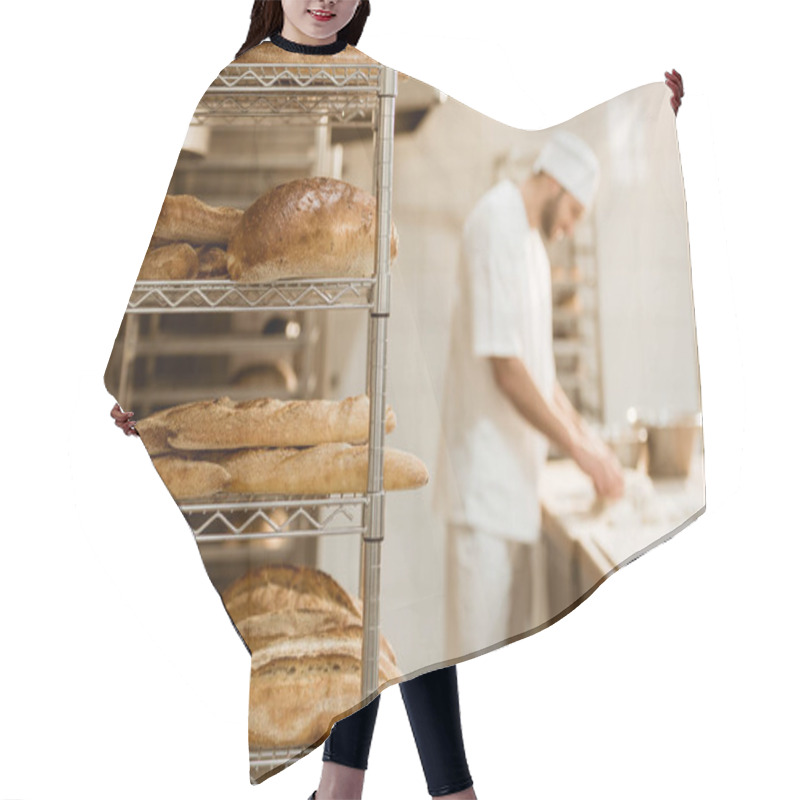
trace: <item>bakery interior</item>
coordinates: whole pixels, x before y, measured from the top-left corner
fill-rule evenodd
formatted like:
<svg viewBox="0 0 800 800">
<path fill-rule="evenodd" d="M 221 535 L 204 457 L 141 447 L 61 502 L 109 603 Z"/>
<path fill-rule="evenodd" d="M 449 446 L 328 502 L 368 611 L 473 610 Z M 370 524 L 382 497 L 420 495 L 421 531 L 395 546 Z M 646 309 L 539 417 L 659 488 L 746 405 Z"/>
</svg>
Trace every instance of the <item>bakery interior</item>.
<svg viewBox="0 0 800 800">
<path fill-rule="evenodd" d="M 567 126 L 591 143 L 603 167 L 597 203 L 571 239 L 547 246 L 552 268 L 554 347 L 558 379 L 577 409 L 601 432 L 627 468 L 625 499 L 608 507 L 596 504 L 590 480 L 552 448 L 542 489 L 543 524 L 537 616 L 542 625 L 575 605 L 618 567 L 686 525 L 704 506 L 700 394 L 685 218 L 674 212 L 683 187 L 679 167 L 647 156 L 658 149 L 658 137 L 675 136 L 660 83 L 645 91 L 623 95 L 570 121 Z M 393 135 L 392 216 L 399 235 L 398 256 L 391 266 L 391 313 L 388 325 L 386 396 L 398 423 L 385 442 L 419 456 L 434 478 L 440 435 L 439 407 L 443 391 L 460 232 L 463 221 L 478 198 L 501 177 L 521 177 L 548 135 L 503 126 L 421 82 L 401 78 L 398 83 Z M 166 408 L 208 398 L 342 399 L 367 393 L 368 327 L 363 309 L 296 309 L 284 307 L 239 312 L 126 314 L 105 377 L 123 406 L 141 419 Z M 311 124 L 226 124 L 212 120 L 190 128 L 166 193 L 195 196 L 208 205 L 245 209 L 259 196 L 288 181 L 317 175 L 336 178 L 372 192 L 375 130 L 321 119 Z M 433 480 L 415 491 L 388 493 L 381 561 L 380 630 L 390 642 L 405 675 L 453 656 L 445 650 L 444 521 L 433 512 Z M 265 564 L 307 565 L 328 573 L 355 598 L 361 595 L 361 543 L 358 536 L 316 535 L 300 517 L 284 535 L 197 540 L 211 581 L 222 592 L 246 570 Z M 644 102 L 661 122 L 646 130 L 631 123 Z M 273 521 L 287 520 L 287 512 L 276 509 Z M 620 218 L 628 220 L 629 230 L 618 230 Z"/>
</svg>

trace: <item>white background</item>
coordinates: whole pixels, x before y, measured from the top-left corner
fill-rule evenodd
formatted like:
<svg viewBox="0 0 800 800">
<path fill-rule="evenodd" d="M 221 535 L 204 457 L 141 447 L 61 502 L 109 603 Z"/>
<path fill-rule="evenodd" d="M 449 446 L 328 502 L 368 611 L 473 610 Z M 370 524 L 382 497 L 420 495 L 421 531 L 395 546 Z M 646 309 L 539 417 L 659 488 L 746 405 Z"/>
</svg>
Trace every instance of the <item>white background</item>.
<svg viewBox="0 0 800 800">
<path fill-rule="evenodd" d="M 510 125 L 545 128 L 677 67 L 685 76 L 687 95 L 678 122 L 689 215 L 707 452 L 707 514 L 687 530 L 612 577 L 582 606 L 549 630 L 459 667 L 464 733 L 479 798 L 786 798 L 798 796 L 797 534 L 796 328 L 789 323 L 798 299 L 796 96 L 789 58 L 791 25 L 777 0 L 745 5 L 716 2 L 490 3 L 377 0 L 359 49 Z M 2 335 L 6 389 L 3 394 L 4 516 L 0 555 L 0 798 L 306 798 L 317 785 L 321 749 L 259 787 L 249 785 L 246 726 L 249 659 L 221 608 L 182 516 L 154 474 L 143 447 L 113 427 L 103 371 L 192 112 L 202 92 L 243 42 L 249 18 L 250 0 L 142 0 L 128 4 L 86 0 L 3 6 L 4 199 Z M 364 798 L 425 798 L 425 784 L 396 687 L 383 695 Z"/>
</svg>

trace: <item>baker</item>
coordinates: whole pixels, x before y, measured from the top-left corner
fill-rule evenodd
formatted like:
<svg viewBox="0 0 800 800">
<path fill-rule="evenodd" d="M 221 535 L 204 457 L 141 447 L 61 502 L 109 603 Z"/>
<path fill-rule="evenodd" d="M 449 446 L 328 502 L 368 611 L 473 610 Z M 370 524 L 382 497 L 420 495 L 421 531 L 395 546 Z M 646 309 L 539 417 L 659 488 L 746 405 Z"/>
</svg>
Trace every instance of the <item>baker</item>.
<svg viewBox="0 0 800 800">
<path fill-rule="evenodd" d="M 623 490 L 623 471 L 612 451 L 588 429 L 557 381 L 553 349 L 550 265 L 544 242 L 570 235 L 593 203 L 599 178 L 599 162 L 590 147 L 576 135 L 560 130 L 547 141 L 528 176 L 519 183 L 503 179 L 482 196 L 468 216 L 462 230 L 457 295 L 453 314 L 444 401 L 442 451 L 446 456 L 437 470 L 437 498 L 446 520 L 447 657 L 461 657 L 502 642 L 545 621 L 536 614 L 536 592 L 543 590 L 541 562 L 537 555 L 540 532 L 540 484 L 550 441 L 571 457 L 591 479 L 599 496 L 619 497 Z"/>
</svg>

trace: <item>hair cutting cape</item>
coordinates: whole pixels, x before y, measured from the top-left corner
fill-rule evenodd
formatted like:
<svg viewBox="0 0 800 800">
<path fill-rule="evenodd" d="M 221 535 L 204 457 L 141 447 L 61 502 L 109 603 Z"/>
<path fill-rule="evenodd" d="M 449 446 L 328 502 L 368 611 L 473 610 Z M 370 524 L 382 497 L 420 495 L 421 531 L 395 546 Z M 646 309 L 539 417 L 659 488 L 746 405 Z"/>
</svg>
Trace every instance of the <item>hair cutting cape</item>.
<svg viewBox="0 0 800 800">
<path fill-rule="evenodd" d="M 322 744 L 334 722 L 361 707 L 388 685 L 511 643 L 558 620 L 590 595 L 610 574 L 683 528 L 705 510 L 700 393 L 685 203 L 671 94 L 661 82 L 630 91 L 546 131 L 510 128 L 406 75 L 396 75 L 396 99 L 380 108 L 378 94 L 394 92 L 378 64 L 351 47 L 335 55 L 294 55 L 266 41 L 225 68 L 198 104 L 107 368 L 106 387 L 134 417 L 154 466 L 194 531 L 209 577 L 252 657 L 249 721 L 252 782 L 263 780 Z M 625 470 L 625 497 L 615 502 L 597 500 L 591 479 L 534 428 L 493 372 L 492 359 L 517 359 L 551 406 L 560 386 L 596 440 L 617 453 Z M 553 237 L 552 221 L 574 197 L 557 165 L 527 185 L 540 153 L 565 130 L 597 157 L 596 194 L 570 236 Z M 365 638 L 371 638 L 370 669 L 378 676 L 368 691 L 362 679 Z M 376 228 L 388 202 L 394 227 L 376 248 Z M 380 298 L 372 279 L 379 257 L 389 264 Z M 374 410 L 368 399 L 383 375 L 384 409 Z M 527 206 L 520 186 L 534 186 Z"/>
</svg>

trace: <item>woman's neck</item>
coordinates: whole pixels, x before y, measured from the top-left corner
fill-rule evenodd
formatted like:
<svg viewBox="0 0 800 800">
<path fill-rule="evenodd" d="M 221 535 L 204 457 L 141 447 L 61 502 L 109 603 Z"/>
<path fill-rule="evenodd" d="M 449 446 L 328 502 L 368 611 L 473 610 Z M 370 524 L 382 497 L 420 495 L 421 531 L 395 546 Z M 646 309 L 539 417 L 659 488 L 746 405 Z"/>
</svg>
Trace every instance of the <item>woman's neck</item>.
<svg viewBox="0 0 800 800">
<path fill-rule="evenodd" d="M 278 47 L 289 52 L 305 54 L 331 55 L 343 51 L 347 46 L 347 41 L 343 39 L 314 40 L 301 34 L 302 40 L 288 37 L 286 25 L 281 33 L 273 34 L 270 38 L 271 42 Z"/>
</svg>

